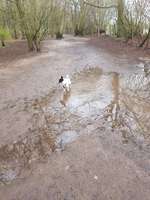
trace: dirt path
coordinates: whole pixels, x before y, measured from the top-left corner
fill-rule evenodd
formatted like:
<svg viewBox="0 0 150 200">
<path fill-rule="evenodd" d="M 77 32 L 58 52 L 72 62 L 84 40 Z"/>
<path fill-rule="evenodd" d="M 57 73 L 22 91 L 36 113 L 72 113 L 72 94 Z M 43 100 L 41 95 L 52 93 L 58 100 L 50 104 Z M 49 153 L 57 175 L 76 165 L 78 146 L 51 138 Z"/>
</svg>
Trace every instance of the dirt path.
<svg viewBox="0 0 150 200">
<path fill-rule="evenodd" d="M 43 52 L 38 55 L 27 55 L 24 59 L 20 54 L 17 60 L 1 60 L 0 67 L 0 141 L 0 196 L 5 200 L 76 200 L 105 200 L 109 199 L 118 200 L 130 199 L 141 200 L 149 200 L 150 194 L 150 165 L 149 132 L 150 108 L 149 104 L 150 98 L 150 76 L 144 73 L 142 68 L 135 66 L 140 63 L 139 57 L 145 56 L 140 51 L 135 53 L 132 48 L 119 54 L 107 50 L 96 44 L 87 38 L 74 38 L 68 35 L 64 40 L 60 41 L 53 40 L 44 42 Z M 63 94 L 57 84 L 58 78 L 63 74 L 70 74 L 72 79 L 72 90 L 70 94 Z M 130 55 L 130 50 L 133 55 Z"/>
</svg>

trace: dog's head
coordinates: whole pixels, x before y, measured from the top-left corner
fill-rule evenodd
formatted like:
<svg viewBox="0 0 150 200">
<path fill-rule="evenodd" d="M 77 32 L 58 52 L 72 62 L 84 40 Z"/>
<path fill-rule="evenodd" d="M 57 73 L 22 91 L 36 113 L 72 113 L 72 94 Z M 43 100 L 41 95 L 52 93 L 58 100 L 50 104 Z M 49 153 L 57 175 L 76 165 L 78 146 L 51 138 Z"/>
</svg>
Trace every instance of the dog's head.
<svg viewBox="0 0 150 200">
<path fill-rule="evenodd" d="M 62 83 L 64 79 L 62 75 L 59 80 L 59 83 Z"/>
</svg>

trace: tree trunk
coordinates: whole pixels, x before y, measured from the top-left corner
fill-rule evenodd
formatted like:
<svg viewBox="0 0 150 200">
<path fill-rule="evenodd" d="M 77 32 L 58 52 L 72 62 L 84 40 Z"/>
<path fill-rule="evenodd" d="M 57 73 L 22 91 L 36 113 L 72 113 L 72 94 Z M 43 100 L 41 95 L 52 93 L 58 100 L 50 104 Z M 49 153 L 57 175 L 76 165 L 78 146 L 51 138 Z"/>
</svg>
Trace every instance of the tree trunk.
<svg viewBox="0 0 150 200">
<path fill-rule="evenodd" d="M 18 39 L 17 31 L 15 27 L 14 29 L 14 38 L 17 39 Z"/>
<path fill-rule="evenodd" d="M 62 39 L 63 37 L 63 33 L 62 33 L 58 31 L 57 33 L 56 31 L 56 39 Z"/>
<path fill-rule="evenodd" d="M 80 29 L 77 24 L 74 31 L 74 35 L 77 36 L 83 36 L 84 35 L 84 31 L 83 28 L 80 27 Z"/>
<path fill-rule="evenodd" d="M 37 52 L 40 52 L 41 48 L 40 47 L 40 41 L 34 40 L 34 42 L 35 48 Z"/>
<path fill-rule="evenodd" d="M 2 47 L 5 47 L 5 43 L 4 40 L 1 40 Z"/>
<path fill-rule="evenodd" d="M 32 39 L 27 38 L 28 46 L 29 51 L 34 51 L 35 50 L 34 47 Z"/>
<path fill-rule="evenodd" d="M 97 35 L 99 39 L 100 36 L 100 29 L 98 24 L 97 31 Z"/>
<path fill-rule="evenodd" d="M 124 5 L 123 0 L 118 0 L 117 13 L 118 11 L 117 15 L 118 13 L 117 22 L 117 37 L 121 37 L 123 34 L 123 17 Z"/>
</svg>

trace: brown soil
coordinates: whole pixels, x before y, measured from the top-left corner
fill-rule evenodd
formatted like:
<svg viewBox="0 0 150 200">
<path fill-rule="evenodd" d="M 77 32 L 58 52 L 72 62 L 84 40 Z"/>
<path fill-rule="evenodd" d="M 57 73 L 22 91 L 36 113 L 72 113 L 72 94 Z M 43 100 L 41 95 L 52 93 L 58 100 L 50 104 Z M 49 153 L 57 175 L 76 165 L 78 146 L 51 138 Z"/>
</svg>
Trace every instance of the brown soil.
<svg viewBox="0 0 150 200">
<path fill-rule="evenodd" d="M 93 44 L 96 48 L 96 46 L 110 52 L 112 54 L 118 55 L 126 53 L 125 54 L 131 57 L 131 53 L 134 60 L 135 59 L 141 56 L 149 56 L 150 54 L 150 48 L 145 48 L 145 49 L 135 46 L 134 41 L 129 43 L 125 42 L 123 39 L 117 38 L 112 38 L 108 36 L 102 36 L 98 39 L 94 37 L 92 39 L 91 37 L 90 44 Z"/>
<path fill-rule="evenodd" d="M 5 67 L 2 65 L 6 65 L 8 63 L 16 61 L 19 59 L 29 57 L 35 55 L 34 53 L 29 53 L 26 41 L 12 41 L 12 42 L 7 44 L 5 48 L 0 48 L 0 67 Z"/>
</svg>

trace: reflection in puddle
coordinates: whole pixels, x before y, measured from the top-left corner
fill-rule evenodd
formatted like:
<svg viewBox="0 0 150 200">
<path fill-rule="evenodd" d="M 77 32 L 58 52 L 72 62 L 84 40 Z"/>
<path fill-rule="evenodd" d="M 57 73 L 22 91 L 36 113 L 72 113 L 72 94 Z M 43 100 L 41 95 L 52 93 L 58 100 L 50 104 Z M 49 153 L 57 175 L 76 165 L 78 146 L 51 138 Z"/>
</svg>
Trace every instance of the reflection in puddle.
<svg viewBox="0 0 150 200">
<path fill-rule="evenodd" d="M 72 86 L 72 93 L 70 98 L 68 102 L 68 107 L 70 111 L 71 112 L 83 117 L 89 117 L 92 115 L 98 114 L 102 111 L 101 110 L 105 108 L 111 100 L 112 99 L 111 94 L 111 87 L 108 76 L 103 75 L 102 70 L 101 70 L 97 68 L 93 68 L 95 69 L 90 69 L 87 71 L 83 72 L 76 77 Z"/>
<path fill-rule="evenodd" d="M 111 115 L 113 115 L 112 120 L 112 126 L 118 126 L 125 129 L 126 127 L 134 136 L 142 135 L 146 138 L 150 136 L 149 132 L 150 126 L 149 122 L 150 118 L 150 106 L 148 102 L 150 101 L 150 91 L 149 89 L 150 79 L 149 77 L 145 77 L 144 74 L 134 74 L 128 77 L 122 76 L 124 77 L 119 78 L 118 74 L 114 74 L 112 83 L 113 89 L 114 98 L 112 103 L 109 105 L 112 109 L 110 111 Z"/>
<path fill-rule="evenodd" d="M 104 73 L 101 69 L 97 68 L 91 68 L 93 69 L 84 70 L 81 72 L 74 75 L 72 88 L 72 92 L 69 94 L 64 94 L 62 102 L 63 105 L 66 106 L 69 113 L 77 116 L 80 118 L 86 118 L 92 120 L 94 116 L 105 116 L 105 119 L 107 119 L 108 125 L 112 128 L 119 129 L 122 133 L 124 139 L 124 143 L 126 143 L 129 136 L 149 138 L 150 134 L 149 132 L 150 126 L 149 122 L 150 118 L 150 79 L 144 72 L 140 73 L 121 75 L 116 72 Z"/>
<path fill-rule="evenodd" d="M 149 122 L 150 118 L 150 86 L 150 77 L 142 73 L 137 73 L 130 75 L 120 75 L 115 72 L 107 73 L 103 73 L 101 69 L 97 68 L 93 68 L 75 75 L 72 87 L 72 92 L 67 98 L 64 96 L 67 100 L 67 107 L 70 112 L 78 116 L 90 118 L 94 115 L 100 115 L 104 113 L 107 120 L 112 128 L 119 128 L 122 130 L 126 129 L 135 136 L 142 135 L 146 138 L 150 136 L 149 132 L 150 126 Z"/>
<path fill-rule="evenodd" d="M 29 107 L 30 112 L 32 112 L 32 117 L 33 131 L 29 131 L 26 137 L 8 145 L 4 145 L 0 147 L 0 158 L 1 162 L 0 167 L 0 182 L 6 182 L 13 179 L 18 175 L 18 171 L 15 169 L 24 169 L 24 167 L 34 160 L 39 160 L 40 158 L 44 158 L 59 145 L 59 146 L 67 144 L 73 141 L 82 134 L 91 132 L 92 134 L 98 126 L 95 122 L 96 119 L 97 121 L 106 118 L 106 123 L 105 128 L 119 129 L 122 135 L 124 144 L 128 143 L 130 137 L 141 138 L 137 141 L 143 142 L 145 139 L 149 139 L 150 133 L 150 102 L 150 76 L 143 73 L 128 75 L 121 75 L 115 72 L 105 73 L 99 68 L 90 68 L 92 69 L 87 69 L 75 74 L 72 81 L 72 91 L 65 93 L 64 92 L 60 98 L 60 91 L 56 90 L 51 92 L 44 97 L 35 100 Z"/>
<path fill-rule="evenodd" d="M 119 74 L 115 72 L 111 74 L 112 78 L 111 76 L 112 90 L 112 100 L 110 104 L 108 106 L 108 120 L 112 122 L 112 127 L 116 126 L 118 121 L 118 116 L 120 108 L 119 101 L 119 88 L 120 90 L 119 83 Z"/>
<path fill-rule="evenodd" d="M 68 101 L 71 95 L 71 90 L 69 91 L 64 91 L 62 96 L 63 96 L 61 100 L 60 101 L 61 104 L 66 107 Z"/>
<path fill-rule="evenodd" d="M 72 141 L 76 140 L 77 136 L 78 138 L 78 133 L 75 131 L 66 131 L 62 133 L 57 139 L 57 145 L 58 143 L 61 147 L 62 146 L 69 143 L 74 142 Z"/>
</svg>

